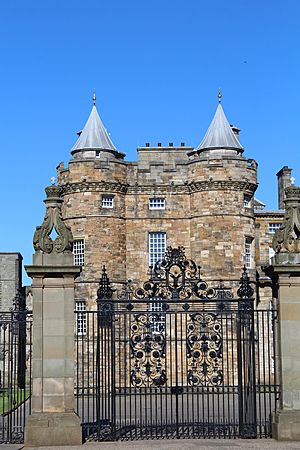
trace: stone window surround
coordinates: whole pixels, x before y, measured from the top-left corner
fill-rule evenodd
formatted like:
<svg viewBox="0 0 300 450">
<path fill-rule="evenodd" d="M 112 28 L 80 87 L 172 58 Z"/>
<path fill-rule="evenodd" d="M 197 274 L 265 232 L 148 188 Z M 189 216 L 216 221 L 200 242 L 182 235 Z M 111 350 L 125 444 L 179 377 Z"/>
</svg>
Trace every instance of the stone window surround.
<svg viewBox="0 0 300 450">
<path fill-rule="evenodd" d="M 77 237 L 79 238 L 75 237 L 73 243 L 73 249 L 74 261 L 74 265 L 80 266 L 84 266 L 85 248 L 85 241 L 83 238 Z"/>
<path fill-rule="evenodd" d="M 85 300 L 77 300 L 75 301 L 76 319 L 76 333 L 78 336 L 82 336 L 86 335 L 87 327 L 86 304 Z"/>
<path fill-rule="evenodd" d="M 269 222 L 268 225 L 268 233 L 272 234 L 276 234 L 275 233 L 280 227 L 282 223 L 276 222 Z"/>
<path fill-rule="evenodd" d="M 252 248 L 252 244 L 254 240 L 253 237 L 249 236 L 245 236 L 245 258 L 244 256 L 245 265 L 247 269 L 251 269 L 252 267 L 252 254 L 253 256 Z"/>
<path fill-rule="evenodd" d="M 165 255 L 166 247 L 167 234 L 163 231 L 152 231 L 148 233 L 148 260 L 149 266 L 154 266 L 157 261 L 163 259 Z"/>
<path fill-rule="evenodd" d="M 104 209 L 112 209 L 115 207 L 114 203 L 114 197 L 116 197 L 112 194 L 102 194 L 101 199 L 101 208 Z"/>
<path fill-rule="evenodd" d="M 150 210 L 164 210 L 166 206 L 166 202 L 164 197 L 149 197 L 148 203 L 149 209 Z"/>
</svg>

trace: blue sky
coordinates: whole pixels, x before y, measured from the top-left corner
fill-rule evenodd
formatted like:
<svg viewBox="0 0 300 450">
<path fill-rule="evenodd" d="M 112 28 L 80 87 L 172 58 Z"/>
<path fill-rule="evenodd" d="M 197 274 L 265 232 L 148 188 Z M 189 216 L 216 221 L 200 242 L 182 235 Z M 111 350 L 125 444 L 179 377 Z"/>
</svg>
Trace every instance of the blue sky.
<svg viewBox="0 0 300 450">
<path fill-rule="evenodd" d="M 76 139 L 76 132 L 84 126 L 92 106 L 91 98 L 94 86 L 97 91 L 97 105 L 99 113 L 117 148 L 126 152 L 128 160 L 136 160 L 136 147 L 145 143 L 170 142 L 198 146 L 216 110 L 218 88 L 222 88 L 224 109 L 229 122 L 241 128 L 240 140 L 246 149 L 245 156 L 258 160 L 260 185 L 256 195 L 272 209 L 277 207 L 276 173 L 284 164 L 292 168 L 296 183 L 300 185 L 299 142 L 300 60 L 299 56 L 300 38 L 300 4 L 299 0 L 172 0 L 153 0 L 149 2 L 138 0 L 106 0 L 18 1 L 2 3 L 0 18 L 0 67 L 1 189 L 0 251 L 21 251 L 26 264 L 31 263 L 32 239 L 35 226 L 41 223 L 44 215 L 44 187 L 49 184 L 58 162 L 70 160 L 70 150 Z"/>
</svg>

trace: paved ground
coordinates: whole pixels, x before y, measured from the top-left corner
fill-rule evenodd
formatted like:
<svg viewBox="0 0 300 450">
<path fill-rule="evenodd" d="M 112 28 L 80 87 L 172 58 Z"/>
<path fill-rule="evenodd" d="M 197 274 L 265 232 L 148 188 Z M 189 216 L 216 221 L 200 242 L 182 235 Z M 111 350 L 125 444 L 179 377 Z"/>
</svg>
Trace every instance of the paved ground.
<svg viewBox="0 0 300 450">
<path fill-rule="evenodd" d="M 278 442 L 272 439 L 242 440 L 237 439 L 229 440 L 194 440 L 164 440 L 117 442 L 109 443 L 87 443 L 82 446 L 46 447 L 40 447 L 41 450 L 114 450 L 151 450 L 149 449 L 164 450 L 216 450 L 255 449 L 285 450 L 300 449 L 300 442 Z M 19 450 L 24 448 L 23 445 L 8 445 L 4 444 L 0 446 L 0 450 Z M 38 450 L 36 449 L 31 449 L 29 447 L 25 450 Z"/>
</svg>

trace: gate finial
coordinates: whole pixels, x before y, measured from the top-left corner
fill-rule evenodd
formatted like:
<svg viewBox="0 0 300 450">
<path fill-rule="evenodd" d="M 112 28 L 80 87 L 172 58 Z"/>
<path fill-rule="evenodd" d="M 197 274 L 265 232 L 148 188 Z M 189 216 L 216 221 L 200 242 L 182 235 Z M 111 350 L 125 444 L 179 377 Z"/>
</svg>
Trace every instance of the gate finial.
<svg viewBox="0 0 300 450">
<path fill-rule="evenodd" d="M 237 289 L 237 294 L 240 299 L 251 299 L 254 293 L 254 291 L 252 287 L 250 285 L 250 279 L 247 272 L 246 266 L 244 264 L 242 275 L 240 279 L 240 286 L 238 290 Z"/>
<path fill-rule="evenodd" d="M 286 198 L 284 201 L 286 207 L 286 211 L 284 221 L 279 230 L 277 230 L 273 238 L 272 246 L 276 253 L 300 253 L 300 187 L 292 186 L 286 187 L 285 192 Z"/>
<path fill-rule="evenodd" d="M 60 253 L 71 252 L 73 247 L 73 236 L 71 230 L 64 222 L 62 218 L 61 207 L 63 202 L 62 193 L 62 187 L 53 185 L 45 188 L 45 190 L 47 197 L 44 201 L 46 205 L 46 213 L 42 225 L 36 227 L 33 239 L 33 243 L 35 251 L 39 252 L 41 251 L 49 254 L 52 253 Z M 53 229 L 55 229 L 57 236 L 54 242 L 50 236 Z"/>
<path fill-rule="evenodd" d="M 114 291 L 114 289 L 112 289 L 105 265 L 103 265 L 101 279 L 100 277 L 99 287 L 97 291 L 97 303 L 101 302 L 104 299 L 111 299 Z"/>
</svg>

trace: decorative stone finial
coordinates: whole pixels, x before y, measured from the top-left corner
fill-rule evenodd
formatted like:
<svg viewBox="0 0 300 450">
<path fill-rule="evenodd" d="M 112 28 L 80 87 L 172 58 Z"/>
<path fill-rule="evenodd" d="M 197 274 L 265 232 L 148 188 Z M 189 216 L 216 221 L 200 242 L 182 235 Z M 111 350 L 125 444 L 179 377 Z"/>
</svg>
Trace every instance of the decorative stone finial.
<svg viewBox="0 0 300 450">
<path fill-rule="evenodd" d="M 218 102 L 221 103 L 222 95 L 221 91 L 219 88 L 218 95 Z"/>
<path fill-rule="evenodd" d="M 96 89 L 94 88 L 92 100 L 93 100 L 93 103 L 95 106 L 96 102 Z"/>
<path fill-rule="evenodd" d="M 73 236 L 71 230 L 63 221 L 61 211 L 61 207 L 63 200 L 61 196 L 62 192 L 62 187 L 53 185 L 45 188 L 45 190 L 47 197 L 44 201 L 46 205 L 46 213 L 42 225 L 36 227 L 33 239 L 33 243 L 35 251 L 39 252 L 41 251 L 49 254 L 52 253 L 60 253 L 71 252 L 73 247 Z M 53 241 L 50 235 L 53 229 L 53 227 L 58 235 L 54 241 Z"/>
<path fill-rule="evenodd" d="M 286 197 L 284 201 L 285 202 L 286 210 L 284 221 L 280 228 L 274 235 L 272 244 L 273 248 L 276 253 L 300 253 L 300 187 L 292 186 L 286 187 L 285 191 Z"/>
</svg>

